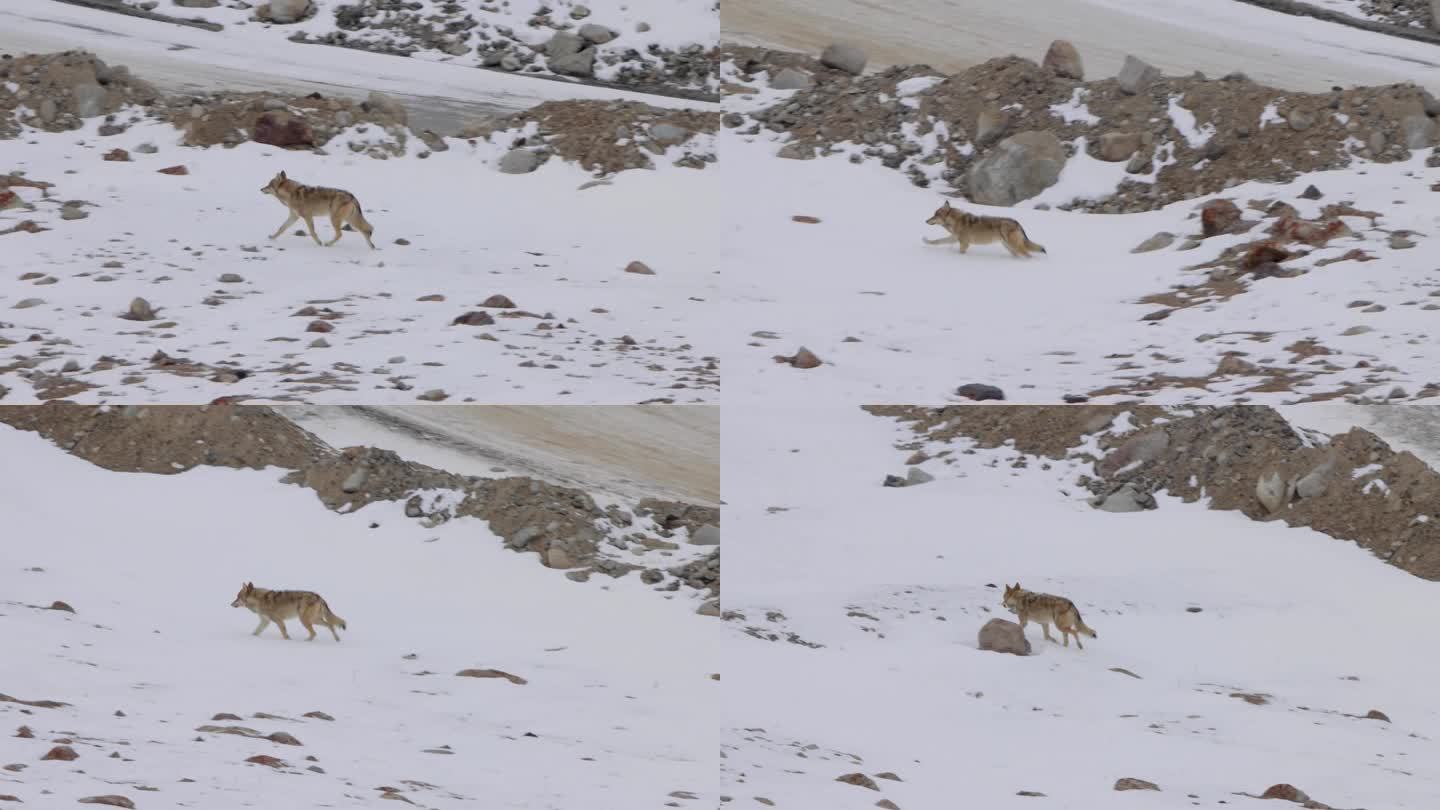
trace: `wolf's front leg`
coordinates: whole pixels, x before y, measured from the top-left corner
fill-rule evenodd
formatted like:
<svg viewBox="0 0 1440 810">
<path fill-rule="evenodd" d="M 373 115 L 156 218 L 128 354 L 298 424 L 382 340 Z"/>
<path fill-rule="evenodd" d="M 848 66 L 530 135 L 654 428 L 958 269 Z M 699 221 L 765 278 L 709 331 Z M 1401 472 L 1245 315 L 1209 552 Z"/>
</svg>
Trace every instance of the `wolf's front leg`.
<svg viewBox="0 0 1440 810">
<path fill-rule="evenodd" d="M 286 230 L 294 224 L 299 219 L 298 215 L 293 212 L 290 215 L 278 230 L 269 237 L 272 240 L 277 239 Z"/>
<path fill-rule="evenodd" d="M 263 616 L 261 616 L 260 620 L 252 635 L 259 636 L 270 623 L 270 618 Z"/>
<path fill-rule="evenodd" d="M 281 619 L 276 619 L 275 622 L 280 630 L 284 639 L 289 641 L 288 633 L 284 621 Z"/>
<path fill-rule="evenodd" d="M 317 245 L 324 246 L 324 243 L 321 241 L 316 232 L 312 216 L 304 216 L 304 218 L 309 233 Z"/>
</svg>

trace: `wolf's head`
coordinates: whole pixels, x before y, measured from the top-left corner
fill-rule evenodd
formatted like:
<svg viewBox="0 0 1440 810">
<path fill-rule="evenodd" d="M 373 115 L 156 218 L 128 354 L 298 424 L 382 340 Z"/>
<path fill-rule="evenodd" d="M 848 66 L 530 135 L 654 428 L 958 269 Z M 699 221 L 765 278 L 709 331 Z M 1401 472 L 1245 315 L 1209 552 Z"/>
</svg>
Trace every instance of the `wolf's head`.
<svg viewBox="0 0 1440 810">
<path fill-rule="evenodd" d="M 254 589 L 253 583 L 246 582 L 241 588 L 231 606 L 234 607 L 246 607 L 248 598 L 252 596 Z"/>
<path fill-rule="evenodd" d="M 277 192 L 288 182 L 285 172 L 281 171 L 270 180 L 268 184 L 260 189 L 261 193 L 274 196 L 278 196 Z"/>
<path fill-rule="evenodd" d="M 1014 586 L 1006 585 L 1002 603 L 1005 608 L 1013 613 L 1018 611 L 1022 590 L 1018 581 Z"/>
<path fill-rule="evenodd" d="M 946 218 L 952 210 L 948 200 L 946 200 L 943 205 L 934 212 L 934 213 L 926 222 L 931 225 L 944 225 Z"/>
</svg>

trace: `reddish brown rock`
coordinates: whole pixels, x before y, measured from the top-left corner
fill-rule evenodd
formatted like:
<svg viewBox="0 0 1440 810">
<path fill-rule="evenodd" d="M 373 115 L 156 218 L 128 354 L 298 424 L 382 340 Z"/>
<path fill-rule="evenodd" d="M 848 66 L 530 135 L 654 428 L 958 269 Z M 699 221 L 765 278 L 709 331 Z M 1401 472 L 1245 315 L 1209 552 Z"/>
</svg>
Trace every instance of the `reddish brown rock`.
<svg viewBox="0 0 1440 810">
<path fill-rule="evenodd" d="M 316 145 L 314 134 L 309 125 L 302 120 L 283 112 L 274 111 L 264 113 L 256 119 L 253 130 L 252 140 L 259 143 L 285 148 L 312 147 Z"/>
</svg>

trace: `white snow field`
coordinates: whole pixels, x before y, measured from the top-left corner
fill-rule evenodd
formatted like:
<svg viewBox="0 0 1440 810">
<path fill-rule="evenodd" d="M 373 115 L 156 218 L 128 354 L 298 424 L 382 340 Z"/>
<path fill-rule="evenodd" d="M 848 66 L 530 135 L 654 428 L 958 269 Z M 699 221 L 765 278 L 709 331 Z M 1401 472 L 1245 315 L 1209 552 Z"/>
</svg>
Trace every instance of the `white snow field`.
<svg viewBox="0 0 1440 810">
<path fill-rule="evenodd" d="M 943 402 L 959 385 L 976 382 L 1000 386 L 1012 402 L 1056 402 L 1066 394 L 1091 394 L 1096 402 L 1145 396 L 1152 402 L 1243 401 L 1274 404 L 1355 393 L 1405 400 L 1435 380 L 1434 336 L 1440 327 L 1440 284 L 1428 246 L 1440 220 L 1431 198 L 1436 170 L 1425 168 L 1425 150 L 1407 161 L 1381 165 L 1362 160 L 1346 170 L 1305 174 L 1286 184 L 1251 182 L 1151 212 L 1112 216 L 1038 209 L 1077 200 L 1113 193 L 1125 168 L 1079 155 L 1068 163 L 1054 187 L 1009 209 L 954 203 L 975 213 L 1018 218 L 1047 254 L 1017 261 L 998 244 L 974 246 L 963 256 L 954 245 L 925 245 L 945 232 L 924 222 L 945 200 L 937 173 L 929 191 L 869 157 L 854 165 L 845 153 L 803 161 L 776 157 L 784 141 L 769 131 L 747 136 L 728 129 L 721 134 L 724 195 L 746 202 L 729 208 L 721 256 L 730 295 L 746 305 L 732 321 L 729 391 L 750 399 L 871 402 Z M 1310 271 L 1296 278 L 1248 279 L 1237 294 L 1174 310 L 1161 320 L 1142 320 L 1170 306 L 1141 299 L 1207 283 L 1210 269 L 1186 269 L 1218 258 L 1226 248 L 1262 238 L 1268 219 L 1246 234 L 1210 237 L 1192 250 L 1181 250 L 1186 236 L 1200 233 L 1198 210 L 1207 200 L 1231 197 L 1244 209 L 1251 200 L 1286 201 L 1308 219 L 1339 199 L 1381 216 L 1342 218 L 1354 232 L 1285 265 Z M 794 94 L 762 87 L 755 95 L 726 97 L 728 108 L 749 111 Z M 824 363 L 805 370 L 774 362 L 804 345 Z M 1180 236 L 1170 248 L 1135 255 L 1131 250 L 1161 230 Z M 919 165 L 937 145 L 932 131 L 909 162 L 932 174 L 944 164 Z M 1357 248 L 1374 259 L 1325 264 Z M 1327 195 L 1320 202 L 1298 198 L 1313 183 Z M 1392 246 L 1391 232 L 1409 230 L 1417 234 Z M 1228 354 L 1245 361 L 1222 369 L 1219 364 Z M 794 222 L 795 214 L 816 217 L 819 224 Z"/>
<path fill-rule="evenodd" d="M 402 503 L 375 504 L 343 516 L 323 508 L 309 490 L 278 484 L 279 472 L 199 468 L 174 476 L 116 473 L 92 466 L 31 435 L 0 425 L 0 482 L 4 543 L 0 543 L 0 690 L 8 698 L 62 701 L 59 709 L 0 702 L 0 792 L 23 799 L 22 807 L 71 807 L 84 797 L 119 794 L 141 808 L 368 807 L 390 797 L 428 808 L 492 807 L 614 810 L 715 806 L 719 671 L 713 619 L 697 616 L 689 594 L 656 594 L 633 577 L 580 584 L 508 550 L 480 522 L 462 518 L 428 529 L 404 517 Z M 291 641 L 282 640 L 274 627 L 254 638 L 255 616 L 229 603 L 246 579 L 262 587 L 315 589 L 349 625 L 338 644 L 323 630 L 313 643 L 290 621 Z M 301 745 L 196 729 L 209 724 L 291 734 Z M 455 676 L 467 668 L 496 668 L 526 681 Z M 78 760 L 41 761 L 58 740 L 69 740 Z M 283 764 L 246 763 L 254 756 L 275 757 Z M 63 599 L 76 613 L 43 608 Z M 243 719 L 211 721 L 220 712 Z M 15 736 L 23 724 L 35 737 Z"/>
<path fill-rule="evenodd" d="M 1021 3 L 997 0 L 728 0 L 722 6 L 721 29 L 725 41 L 816 53 L 836 40 L 855 42 L 868 52 L 872 69 L 899 64 L 929 64 L 950 74 L 998 56 L 1020 55 L 1039 62 L 1052 40 L 1063 37 L 1080 50 L 1088 79 L 1116 75 L 1130 53 L 1174 75 L 1202 71 L 1216 77 L 1240 70 L 1259 83 L 1295 90 L 1326 92 L 1334 85 L 1380 85 L 1410 81 L 1440 93 L 1440 64 L 1434 46 L 1306 17 L 1299 17 L 1229 0 L 1033 0 Z"/>
<path fill-rule="evenodd" d="M 0 231 L 28 218 L 53 230 L 4 236 L 7 271 L 0 291 L 0 369 L 24 358 L 41 360 L 33 372 L 4 374 L 11 404 L 62 394 L 78 401 L 197 402 L 224 395 L 375 404 L 444 396 L 490 402 L 566 402 L 707 401 L 716 398 L 719 382 L 715 303 L 720 281 L 714 257 L 715 172 L 671 166 L 684 151 L 712 149 L 702 134 L 658 157 L 654 171 L 628 171 L 581 190 L 593 178 L 575 165 L 554 158 L 531 174 L 507 175 L 495 169 L 511 140 L 449 141 L 451 149 L 419 160 L 423 142 L 410 138 L 407 157 L 380 160 L 351 152 L 346 143 L 372 143 L 375 133 L 352 127 L 315 156 L 247 142 L 232 149 L 180 148 L 177 131 L 164 123 L 138 123 L 121 136 L 96 137 L 97 118 L 82 131 L 53 135 L 33 132 L 0 144 L 0 165 L 55 184 L 44 200 L 37 189 L 16 189 L 35 209 L 0 212 Z M 341 187 L 356 194 L 375 230 L 376 250 L 348 231 L 334 247 L 321 247 L 304 234 L 303 222 L 275 241 L 267 239 L 286 219 L 285 207 L 259 191 L 280 169 L 302 183 Z M 156 321 L 121 319 L 137 296 L 157 308 Z M 86 200 L 87 219 L 61 221 L 60 201 Z M 451 325 L 457 317 L 479 309 L 492 316 L 493 326 Z M 517 309 L 480 309 L 495 294 L 509 296 Z M 131 162 L 101 160 L 115 146 L 131 151 Z M 653 276 L 624 272 L 637 259 L 653 269 Z M 189 168 L 186 177 L 157 172 L 179 163 Z M 326 242 L 333 236 L 328 221 L 316 221 L 317 231 Z M 152 155 L 136 151 L 146 141 L 159 147 Z"/>
<path fill-rule="evenodd" d="M 1440 789 L 1440 724 L 1422 626 L 1440 607 L 1438 586 L 1391 567 L 1348 542 L 1164 497 L 1156 511 L 1114 515 L 1089 508 L 1074 480 L 1081 464 L 1020 457 L 1012 448 L 973 451 L 963 442 L 925 447 L 954 453 L 920 465 L 937 480 L 905 489 L 880 486 L 885 473 L 903 472 L 908 453 L 892 446 L 914 435 L 859 408 L 731 408 L 723 457 L 730 542 L 727 561 L 727 620 L 723 792 L 742 808 L 766 799 L 776 807 L 898 808 L 1182 808 L 1217 805 L 1258 810 L 1291 804 L 1249 798 L 1285 782 L 1332 808 L 1431 808 Z M 1026 588 L 1069 596 L 1098 635 L 1080 649 L 1051 644 L 1031 625 L 1029 658 L 978 650 L 976 632 L 990 618 L 1014 619 L 1000 604 L 1004 584 L 1018 581 Z M 1148 779 L 1161 790 L 1115 793 L 1122 778 Z M 878 791 L 837 780 L 856 772 L 873 779 Z M 1373 708 L 1393 721 L 1362 718 Z"/>
</svg>

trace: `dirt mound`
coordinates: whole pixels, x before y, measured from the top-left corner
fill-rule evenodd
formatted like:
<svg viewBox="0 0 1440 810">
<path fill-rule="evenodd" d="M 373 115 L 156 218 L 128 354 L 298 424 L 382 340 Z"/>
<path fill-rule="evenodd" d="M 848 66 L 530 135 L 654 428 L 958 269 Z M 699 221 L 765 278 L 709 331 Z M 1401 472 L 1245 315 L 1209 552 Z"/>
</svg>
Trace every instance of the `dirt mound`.
<svg viewBox="0 0 1440 810">
<path fill-rule="evenodd" d="M 413 132 L 408 126 L 408 113 L 398 101 L 377 91 L 362 101 L 314 93 L 301 95 L 260 92 L 225 92 L 165 96 L 121 67 L 110 67 L 88 52 L 55 53 L 0 60 L 0 139 L 17 137 L 21 123 L 57 133 L 82 128 L 85 119 L 105 115 L 101 136 L 121 134 L 134 124 L 151 118 L 166 121 L 181 131 L 183 146 L 232 146 L 251 141 L 289 149 L 317 151 L 336 148 L 337 135 L 347 134 L 347 142 L 338 147 L 379 159 L 406 155 L 409 137 L 420 137 L 427 149 L 420 156 L 450 148 L 443 137 L 431 131 Z M 717 161 L 712 137 L 719 129 L 719 113 L 656 107 L 641 102 L 551 101 L 515 114 L 493 118 L 462 133 L 462 138 L 509 139 L 508 146 L 535 151 L 540 159 L 553 155 L 601 174 L 652 167 L 660 156 L 681 167 L 700 168 Z"/>
<path fill-rule="evenodd" d="M 547 568 L 576 569 L 574 579 L 583 580 L 590 571 L 618 577 L 641 567 L 600 554 L 600 544 L 639 551 L 676 547 L 646 533 L 627 513 L 601 510 L 587 492 L 526 477 L 484 478 L 457 475 L 403 459 L 394 452 L 371 447 L 334 449 L 266 406 L 84 406 L 58 403 L 0 408 L 0 422 L 47 437 L 69 453 L 115 471 L 174 474 L 202 465 L 257 469 L 274 466 L 292 470 L 282 481 L 312 489 L 327 508 L 345 513 L 377 501 L 405 502 L 405 516 L 434 525 L 462 516 L 480 518 L 512 551 L 535 552 Z M 653 531 L 663 538 L 692 518 L 718 526 L 719 513 L 711 507 L 648 500 L 641 503 L 664 504 L 664 515 L 657 513 Z M 719 593 L 718 549 L 712 567 L 701 560 L 673 568 L 671 590 L 683 585 Z M 660 520 L 671 515 L 680 515 L 674 526 Z"/>
<path fill-rule="evenodd" d="M 84 119 L 104 116 L 107 121 L 100 134 L 114 134 L 124 129 L 107 130 L 121 125 L 115 119 L 116 114 L 129 105 L 150 106 L 160 98 L 160 93 L 147 83 L 132 76 L 124 66 L 111 67 L 90 53 L 82 51 L 68 51 L 59 53 L 20 56 L 0 55 L 0 140 L 18 135 L 20 123 L 51 132 L 62 132 L 80 128 Z"/>
<path fill-rule="evenodd" d="M 1233 406 L 1180 410 L 1115 406 L 1059 407 L 1038 406 L 1019 408 L 956 407 L 939 410 L 907 407 L 871 408 L 870 412 L 909 423 L 919 437 L 949 441 L 964 435 L 989 448 L 1013 441 L 1018 450 L 1051 458 L 1063 457 L 1127 413 L 1132 430 L 1100 436 L 1093 465 L 1080 483 L 1100 498 L 1122 491 L 1139 494 L 1167 492 L 1188 502 L 1207 499 L 1212 508 L 1239 511 L 1256 520 L 1279 520 L 1357 543 L 1391 564 L 1425 579 L 1440 580 L 1440 526 L 1431 517 L 1440 497 L 1440 475 L 1409 452 L 1396 452 L 1372 432 L 1357 428 L 1327 440 L 1295 430 L 1275 409 L 1259 406 Z"/>
<path fill-rule="evenodd" d="M 1130 75 L 1090 81 L 1069 78 L 1018 56 L 994 59 L 947 78 L 925 65 L 898 67 L 861 77 L 824 67 L 805 56 L 732 46 L 725 54 L 746 82 L 759 82 L 785 68 L 808 75 L 814 85 L 775 105 L 749 114 L 728 113 L 725 124 L 755 134 L 763 128 L 790 136 L 781 156 L 805 158 L 818 154 L 851 153 L 854 159 L 871 158 L 907 173 L 917 185 L 928 186 L 936 177 L 961 194 L 971 193 L 972 169 L 1001 151 L 1011 135 L 1044 131 L 1058 137 L 1071 161 L 1079 148 L 1096 160 L 1123 165 L 1126 177 L 1115 195 L 1102 201 L 1061 205 L 1108 213 L 1150 210 L 1178 200 L 1214 193 L 1247 180 L 1287 181 L 1300 173 L 1346 167 L 1357 157 L 1389 163 L 1436 144 L 1440 103 L 1416 85 L 1357 88 L 1314 94 L 1290 92 L 1255 83 L 1239 73 L 1222 78 L 1161 76 L 1138 61 Z M 732 95 L 747 88 L 729 86 Z"/>
<path fill-rule="evenodd" d="M 269 466 L 296 469 L 315 463 L 333 451 L 321 441 L 267 408 L 208 406 L 150 406 L 94 407 L 57 403 L 40 406 L 8 406 L 0 409 L 0 421 L 17 429 L 40 433 L 68 452 L 101 467 L 114 471 L 174 474 L 201 465 L 259 469 Z"/>
<path fill-rule="evenodd" d="M 674 165 L 700 169 L 717 160 L 711 139 L 697 136 L 713 136 L 719 129 L 719 112 L 661 109 L 637 102 L 575 100 L 549 102 L 466 131 L 461 136 L 488 139 L 518 130 L 536 133 L 510 145 L 516 148 L 537 148 L 600 174 L 610 174 L 628 169 L 653 168 L 655 157 L 666 155 L 671 148 L 684 145 L 680 155 L 673 160 Z"/>
</svg>

